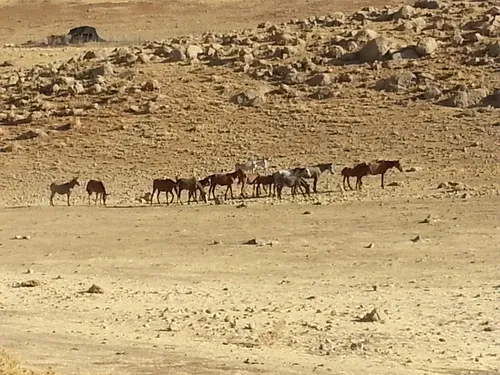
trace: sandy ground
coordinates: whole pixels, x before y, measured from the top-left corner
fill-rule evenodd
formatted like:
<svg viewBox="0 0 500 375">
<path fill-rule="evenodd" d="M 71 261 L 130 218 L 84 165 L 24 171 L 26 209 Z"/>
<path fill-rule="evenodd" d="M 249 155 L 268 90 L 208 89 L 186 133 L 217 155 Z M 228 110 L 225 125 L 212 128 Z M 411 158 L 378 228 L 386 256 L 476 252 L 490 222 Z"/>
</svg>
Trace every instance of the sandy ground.
<svg viewBox="0 0 500 375">
<path fill-rule="evenodd" d="M 374 374 L 456 374 L 465 369 L 498 373 L 499 337 L 498 283 L 500 234 L 496 199 L 450 200 L 388 201 L 313 206 L 303 203 L 274 205 L 252 204 L 240 210 L 234 206 L 199 206 L 167 208 L 36 208 L 6 209 L 1 212 L 1 296 L 2 344 L 22 355 L 30 365 L 66 373 L 91 374 L 101 373 L 243 374 L 258 373 L 289 374 L 321 373 L 356 374 L 369 368 Z M 367 323 L 354 320 L 377 307 L 385 322 Z M 10 284 L 35 279 L 42 285 L 31 288 L 13 288 Z M 104 294 L 81 294 L 95 283 L 104 290 Z M 242 244 L 254 237 L 270 243 L 262 246 Z M 30 240 L 12 240 L 15 235 L 30 235 Z M 420 224 L 430 213 L 437 220 Z"/>
<path fill-rule="evenodd" d="M 319 374 L 445 374 L 498 375 L 500 358 L 499 322 L 500 262 L 500 169 L 498 108 L 461 109 L 441 107 L 400 94 L 377 92 L 369 85 L 389 72 L 368 66 L 330 67 L 332 74 L 352 73 L 354 81 L 338 86 L 341 97 L 324 101 L 274 96 L 261 108 L 242 108 L 228 102 L 230 95 L 256 83 L 249 76 L 224 67 L 155 63 L 120 71 L 117 78 L 133 86 L 154 78 L 162 88 L 154 94 L 133 89 L 122 101 L 101 101 L 98 110 L 87 109 L 78 120 L 69 116 L 43 117 L 27 125 L 0 125 L 0 146 L 15 145 L 12 152 L 0 153 L 0 347 L 20 357 L 25 366 L 68 374 Z M 95 1 L 91 3 L 0 1 L 0 43 L 18 43 L 68 31 L 81 23 L 96 26 L 102 37 L 114 42 L 107 49 L 147 39 L 255 26 L 260 23 L 397 3 L 386 1 L 304 1 L 268 2 L 201 1 L 139 2 Z M 279 168 L 327 162 L 335 163 L 336 174 L 321 176 L 318 195 L 306 200 L 261 198 L 216 205 L 158 207 L 140 203 L 135 198 L 150 190 L 153 177 L 198 176 L 228 170 L 251 156 L 266 156 Z M 495 66 L 465 66 L 460 58 L 442 51 L 434 58 L 416 60 L 410 68 L 430 73 L 445 84 L 496 86 Z M 0 75 L 8 78 L 19 69 L 65 61 L 98 46 L 55 48 L 0 48 L 0 63 L 9 59 L 14 66 L 0 67 Z M 363 192 L 342 191 L 339 171 L 343 166 L 375 158 L 401 159 L 404 172 L 388 171 L 385 189 L 379 188 L 379 177 L 366 177 Z M 108 208 L 86 207 L 85 183 L 91 178 L 103 179 L 111 194 Z M 66 181 L 78 175 L 83 186 L 75 189 L 69 209 L 61 197 L 56 198 L 57 207 L 48 207 L 49 183 Z M 85 95 L 50 98 L 50 106 L 91 107 L 103 98 Z M 141 116 L 124 111 L 127 106 L 150 100 L 160 95 L 164 110 Z M 43 136 L 28 140 L 15 140 L 29 130 L 43 131 Z M 376 308 L 382 321 L 356 322 Z M 82 293 L 95 284 L 104 289 L 102 294 Z M 19 282 L 36 280 L 37 287 L 17 287 Z M 393 34 L 393 26 L 368 25 Z M 72 123 L 71 131 L 54 131 L 58 126 Z M 2 100 L 2 114 L 14 109 Z M 262 246 L 243 243 L 256 238 Z"/>
</svg>

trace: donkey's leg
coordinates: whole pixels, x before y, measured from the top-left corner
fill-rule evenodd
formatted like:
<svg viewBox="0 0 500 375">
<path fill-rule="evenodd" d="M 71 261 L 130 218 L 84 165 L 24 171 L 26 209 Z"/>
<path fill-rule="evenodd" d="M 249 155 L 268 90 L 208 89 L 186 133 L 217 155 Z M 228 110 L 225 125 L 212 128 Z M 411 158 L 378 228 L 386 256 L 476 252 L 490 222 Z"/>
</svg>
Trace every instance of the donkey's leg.
<svg viewBox="0 0 500 375">
<path fill-rule="evenodd" d="M 310 195 L 310 188 L 308 189 L 306 184 L 308 183 L 306 182 L 305 181 L 303 185 L 305 192 L 301 190 L 301 191 L 305 199 L 306 197 L 306 192 L 309 197 Z"/>
<path fill-rule="evenodd" d="M 314 176 L 313 181 L 313 189 L 314 193 L 317 193 L 317 185 L 318 177 L 316 176 Z"/>
<path fill-rule="evenodd" d="M 231 192 L 231 199 L 233 199 L 232 194 L 232 185 L 230 184 L 226 186 L 228 187 L 227 188 L 225 194 L 225 200 L 227 200 L 227 195 L 230 190 Z"/>
<path fill-rule="evenodd" d="M 67 196 L 67 205 L 70 206 L 70 197 L 71 193 L 72 192 L 68 191 Z"/>
<path fill-rule="evenodd" d="M 159 199 L 160 191 L 161 190 L 158 190 L 157 193 L 157 201 L 160 206 L 161 204 Z"/>
<path fill-rule="evenodd" d="M 153 203 L 153 201 L 154 195 L 156 190 L 154 188 L 153 191 L 151 195 L 150 205 L 154 204 Z"/>
<path fill-rule="evenodd" d="M 245 178 L 241 183 L 241 188 L 240 195 L 244 198 L 245 198 L 245 194 L 244 190 L 245 184 Z"/>
<path fill-rule="evenodd" d="M 214 200 L 216 200 L 215 194 L 215 190 L 217 185 L 215 182 L 212 186 L 211 184 L 212 195 Z M 210 193 L 209 196 L 210 198 Z"/>
<path fill-rule="evenodd" d="M 53 192 L 51 192 L 50 201 L 50 205 L 53 206 L 54 206 L 53 199 L 56 193 L 55 191 Z"/>
<path fill-rule="evenodd" d="M 382 173 L 381 176 L 381 188 L 385 189 L 384 188 L 384 173 Z"/>
</svg>

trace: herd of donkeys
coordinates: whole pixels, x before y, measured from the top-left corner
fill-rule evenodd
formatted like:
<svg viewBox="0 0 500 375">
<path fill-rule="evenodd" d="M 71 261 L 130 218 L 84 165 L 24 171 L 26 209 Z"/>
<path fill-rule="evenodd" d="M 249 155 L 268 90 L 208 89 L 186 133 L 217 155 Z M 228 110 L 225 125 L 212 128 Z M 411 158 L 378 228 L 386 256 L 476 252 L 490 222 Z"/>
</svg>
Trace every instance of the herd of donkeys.
<svg viewBox="0 0 500 375">
<path fill-rule="evenodd" d="M 259 197 L 261 187 L 268 196 L 277 196 L 281 200 L 283 187 L 291 188 L 291 194 L 294 198 L 298 189 L 304 197 L 311 194 L 311 186 L 306 180 L 313 179 L 313 192 L 317 194 L 317 183 L 320 176 L 325 172 L 334 173 L 333 163 L 323 163 L 305 167 L 299 167 L 279 170 L 269 174 L 269 160 L 265 158 L 256 160 L 251 160 L 244 163 L 235 163 L 235 171 L 228 173 L 219 173 L 210 175 L 200 180 L 195 178 L 157 179 L 153 180 L 153 192 L 147 198 L 152 205 L 155 192 L 158 204 L 160 203 L 159 197 L 161 192 L 165 192 L 167 205 L 172 204 L 176 195 L 177 201 L 182 204 L 181 194 L 184 189 L 188 192 L 188 204 L 192 201 L 198 202 L 198 192 L 203 201 L 207 204 L 207 197 L 204 188 L 209 186 L 208 199 L 212 196 L 214 201 L 218 202 L 222 198 L 216 197 L 215 190 L 217 186 L 226 187 L 225 200 L 229 192 L 234 200 L 232 187 L 235 182 L 241 186 L 241 196 L 245 197 L 245 188 L 247 184 L 253 186 L 252 197 Z M 362 162 L 350 167 L 345 167 L 340 171 L 343 178 L 343 186 L 346 190 L 346 182 L 351 191 L 350 177 L 356 177 L 355 190 L 361 190 L 363 177 L 369 175 L 381 175 L 381 187 L 384 188 L 384 175 L 390 168 L 396 168 L 402 172 L 402 168 L 399 160 L 378 160 L 369 162 Z M 90 179 L 87 184 L 86 189 L 88 196 L 88 203 L 91 204 L 91 196 L 95 193 L 95 205 L 99 199 L 100 205 L 106 205 L 106 199 L 109 195 L 102 181 Z M 70 181 L 62 184 L 51 183 L 50 188 L 50 204 L 54 205 L 53 199 L 56 194 L 67 196 L 67 204 L 70 205 L 70 199 L 72 188 L 80 185 L 77 176 Z M 257 169 L 264 169 L 264 174 L 257 173 Z"/>
</svg>

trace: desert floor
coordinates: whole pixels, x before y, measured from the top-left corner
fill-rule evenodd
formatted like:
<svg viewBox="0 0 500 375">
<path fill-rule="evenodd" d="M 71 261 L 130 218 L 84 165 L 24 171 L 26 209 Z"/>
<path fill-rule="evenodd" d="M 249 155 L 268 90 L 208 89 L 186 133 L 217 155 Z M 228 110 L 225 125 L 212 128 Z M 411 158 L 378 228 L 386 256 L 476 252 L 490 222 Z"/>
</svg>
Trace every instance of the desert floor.
<svg viewBox="0 0 500 375">
<path fill-rule="evenodd" d="M 500 169 L 498 109 L 455 109 L 409 99 L 402 94 L 383 94 L 364 86 L 341 87 L 342 98 L 325 101 L 273 98 L 262 108 L 237 107 L 226 98 L 254 82 L 246 75 L 225 68 L 148 63 L 119 79 L 136 83 L 153 79 L 159 82 L 164 107 L 159 112 L 142 116 L 123 111 L 124 106 L 150 99 L 147 94 L 135 89 L 126 100 L 88 110 L 80 117 L 43 117 L 23 126 L 0 125 L 1 146 L 11 146 L 11 152 L 0 152 L 0 347 L 20 358 L 25 367 L 65 374 L 317 374 L 500 374 Z M 69 2 L 63 1 L 33 2 L 0 0 L 0 43 L 19 43 L 65 32 L 76 25 L 90 24 L 112 43 L 107 49 L 171 36 L 256 27 L 262 21 L 276 22 L 335 11 L 352 12 L 364 7 L 402 4 L 388 1 L 260 1 L 250 4 L 233 0 L 122 2 L 109 1 Z M 150 190 L 152 177 L 213 173 L 228 169 L 254 155 L 271 157 L 274 168 L 333 161 L 337 173 L 320 177 L 319 194 L 307 199 L 236 199 L 221 205 L 205 204 L 161 206 L 138 202 L 137 197 Z M 14 63 L 0 69 L 5 78 L 19 69 L 63 61 L 99 46 L 54 48 L 0 48 L 0 59 Z M 389 170 L 383 190 L 378 177 L 365 177 L 363 191 L 343 191 L 340 168 L 374 158 L 401 159 L 404 172 Z M 466 67 L 450 57 L 449 65 L 463 70 L 453 83 L 496 85 L 494 68 Z M 85 182 L 91 178 L 103 179 L 111 192 L 108 207 L 86 207 Z M 48 207 L 49 184 L 78 175 L 82 185 L 74 190 L 71 207 L 58 195 L 55 207 Z M 441 80 L 449 69 L 445 54 L 424 64 Z M 87 106 L 94 98 L 54 99 L 55 105 Z M 383 74 L 364 67 L 348 68 L 356 76 Z M 35 139 L 20 140 L 16 137 L 31 129 L 38 131 Z M 376 308 L 375 322 L 358 321 Z M 74 125 L 69 133 L 53 130 L 69 122 Z M 104 293 L 86 293 L 95 284 Z M 23 287 L 20 283 L 32 280 L 34 287 Z M 4 101 L 2 114 L 12 110 Z"/>
<path fill-rule="evenodd" d="M 21 355 L 28 364 L 42 368 L 50 367 L 58 372 L 87 374 L 140 373 L 204 374 L 241 373 L 305 374 L 310 373 L 357 374 L 367 369 L 376 374 L 473 373 L 498 373 L 498 287 L 500 234 L 497 211 L 491 199 L 451 200 L 432 199 L 322 205 L 291 203 L 274 205 L 250 204 L 245 208 L 218 206 L 159 208 L 114 208 L 74 207 L 5 209 L 1 214 L 1 287 L 2 345 Z M 355 322 L 376 307 L 384 322 Z M 42 285 L 32 288 L 13 288 L 10 284 L 35 279 Z M 81 294 L 95 284 L 103 289 L 103 294 Z M 243 244 L 254 237 L 263 242 L 263 246 Z M 429 223 L 420 223 L 430 214 L 437 219 Z M 17 235 L 30 235 L 30 240 L 11 239 Z"/>
</svg>

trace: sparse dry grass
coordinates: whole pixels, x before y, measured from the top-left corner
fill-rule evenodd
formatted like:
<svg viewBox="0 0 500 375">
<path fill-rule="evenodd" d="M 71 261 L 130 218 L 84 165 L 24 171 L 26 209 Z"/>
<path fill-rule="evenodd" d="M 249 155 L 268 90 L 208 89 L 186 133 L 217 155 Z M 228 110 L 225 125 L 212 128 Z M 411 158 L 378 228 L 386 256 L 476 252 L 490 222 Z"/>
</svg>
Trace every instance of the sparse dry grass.
<svg viewBox="0 0 500 375">
<path fill-rule="evenodd" d="M 56 373 L 49 371 L 44 371 L 40 372 L 27 369 L 22 367 L 20 361 L 14 356 L 3 349 L 0 349 L 0 375 L 52 375 Z"/>
</svg>

